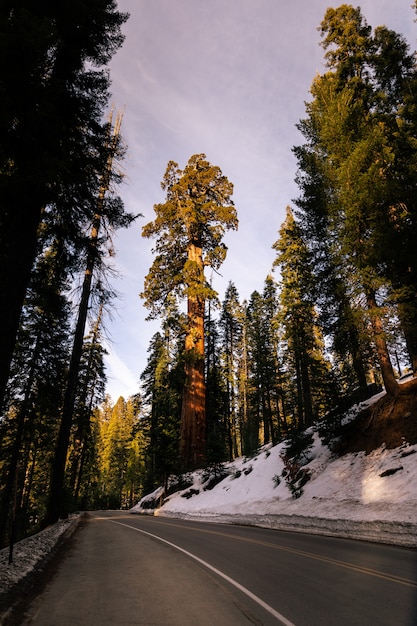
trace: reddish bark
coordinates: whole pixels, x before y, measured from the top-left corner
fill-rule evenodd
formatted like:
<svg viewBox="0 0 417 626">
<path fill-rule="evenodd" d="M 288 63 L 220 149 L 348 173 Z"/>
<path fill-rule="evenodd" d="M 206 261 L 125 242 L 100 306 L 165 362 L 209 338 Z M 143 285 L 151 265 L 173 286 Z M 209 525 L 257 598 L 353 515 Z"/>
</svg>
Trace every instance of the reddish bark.
<svg viewBox="0 0 417 626">
<path fill-rule="evenodd" d="M 181 418 L 181 429 L 180 440 L 182 461 L 187 469 L 195 469 L 204 465 L 205 457 L 205 440 L 206 420 L 205 399 L 206 395 L 204 373 L 204 298 L 200 296 L 188 296 L 188 326 L 185 344 L 185 373 L 186 377 L 184 385 Z M 189 248 L 188 255 L 189 261 L 195 262 L 198 272 L 203 272 L 202 251 L 200 246 L 192 244 Z"/>
</svg>

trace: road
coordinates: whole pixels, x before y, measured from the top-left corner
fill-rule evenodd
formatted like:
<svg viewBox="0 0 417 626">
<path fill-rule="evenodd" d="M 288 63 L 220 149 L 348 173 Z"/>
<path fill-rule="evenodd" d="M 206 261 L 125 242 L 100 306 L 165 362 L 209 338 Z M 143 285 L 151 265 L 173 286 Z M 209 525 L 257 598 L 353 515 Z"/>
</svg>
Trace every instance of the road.
<svg viewBox="0 0 417 626">
<path fill-rule="evenodd" d="M 54 576 L 43 591 L 30 605 L 20 623 L 24 625 L 45 626 L 145 625 L 206 626 L 284 625 L 289 626 L 415 626 L 417 622 L 417 550 L 252 527 L 231 526 L 134 515 L 123 512 L 97 512 L 92 514 L 71 539 L 71 543 Z"/>
</svg>

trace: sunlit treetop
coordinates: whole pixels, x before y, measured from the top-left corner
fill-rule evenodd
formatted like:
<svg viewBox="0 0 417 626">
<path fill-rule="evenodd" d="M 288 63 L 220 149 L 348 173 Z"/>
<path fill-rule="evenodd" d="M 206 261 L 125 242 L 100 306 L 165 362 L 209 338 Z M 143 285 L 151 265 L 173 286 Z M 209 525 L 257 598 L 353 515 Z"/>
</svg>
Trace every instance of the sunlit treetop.
<svg viewBox="0 0 417 626">
<path fill-rule="evenodd" d="M 153 251 L 155 257 L 149 273 L 145 280 L 145 288 L 142 296 L 145 300 L 145 304 L 151 311 L 151 316 L 159 315 L 164 309 L 169 294 L 173 294 L 178 298 L 193 296 L 205 299 L 215 298 L 217 295 L 204 279 L 204 268 L 209 267 L 217 271 L 225 259 L 228 250 L 222 240 L 226 231 L 231 229 L 236 230 L 238 226 L 237 214 L 232 200 L 233 186 L 218 166 L 211 165 L 203 153 L 192 156 L 182 171 L 174 161 L 169 162 L 161 185 L 166 194 L 166 202 L 154 206 L 156 216 L 154 220 L 143 227 L 143 237 L 156 239 Z"/>
</svg>

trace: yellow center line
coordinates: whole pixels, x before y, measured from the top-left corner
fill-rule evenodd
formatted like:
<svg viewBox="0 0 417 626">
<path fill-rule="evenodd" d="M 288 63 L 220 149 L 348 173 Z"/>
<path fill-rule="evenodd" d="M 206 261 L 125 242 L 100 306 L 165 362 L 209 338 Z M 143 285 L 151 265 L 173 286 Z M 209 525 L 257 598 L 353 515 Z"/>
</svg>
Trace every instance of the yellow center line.
<svg viewBox="0 0 417 626">
<path fill-rule="evenodd" d="M 370 575 L 387 581 L 396 583 L 417 589 L 417 581 L 413 581 L 399 576 L 388 574 L 366 567 L 357 565 L 329 557 L 322 556 L 294 548 L 287 547 L 260 540 L 247 538 L 233 535 L 228 533 L 200 528 L 190 528 L 188 529 L 197 532 L 221 536 L 230 539 L 230 538 L 249 543 L 260 545 L 277 550 L 316 560 L 332 565 L 355 571 L 355 572 Z M 170 524 L 166 522 L 159 521 L 157 523 L 173 527 L 172 526 L 176 524 Z"/>
</svg>

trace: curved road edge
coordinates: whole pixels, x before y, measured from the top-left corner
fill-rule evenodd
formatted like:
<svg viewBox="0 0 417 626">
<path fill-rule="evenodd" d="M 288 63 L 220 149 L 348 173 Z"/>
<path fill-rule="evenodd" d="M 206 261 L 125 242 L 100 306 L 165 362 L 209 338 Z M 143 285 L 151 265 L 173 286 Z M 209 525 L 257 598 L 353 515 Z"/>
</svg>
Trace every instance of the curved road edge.
<svg viewBox="0 0 417 626">
<path fill-rule="evenodd" d="M 8 625 L 11 617 L 27 594 L 32 593 L 41 574 L 44 574 L 48 567 L 60 552 L 62 547 L 72 536 L 86 516 L 87 512 L 79 512 L 70 516 L 66 520 L 62 520 L 38 533 L 16 543 L 13 552 L 13 562 L 9 566 L 8 561 L 9 547 L 5 548 L 0 551 L 0 594 L 0 626 Z"/>
<path fill-rule="evenodd" d="M 295 515 L 250 515 L 228 514 L 220 515 L 216 514 L 210 515 L 205 514 L 197 515 L 169 512 L 158 509 L 152 514 L 156 516 L 208 522 L 254 526 L 279 530 L 298 532 L 365 541 L 413 548 L 417 547 L 417 524 L 406 522 L 379 520 L 367 521 L 325 518 Z"/>
</svg>

